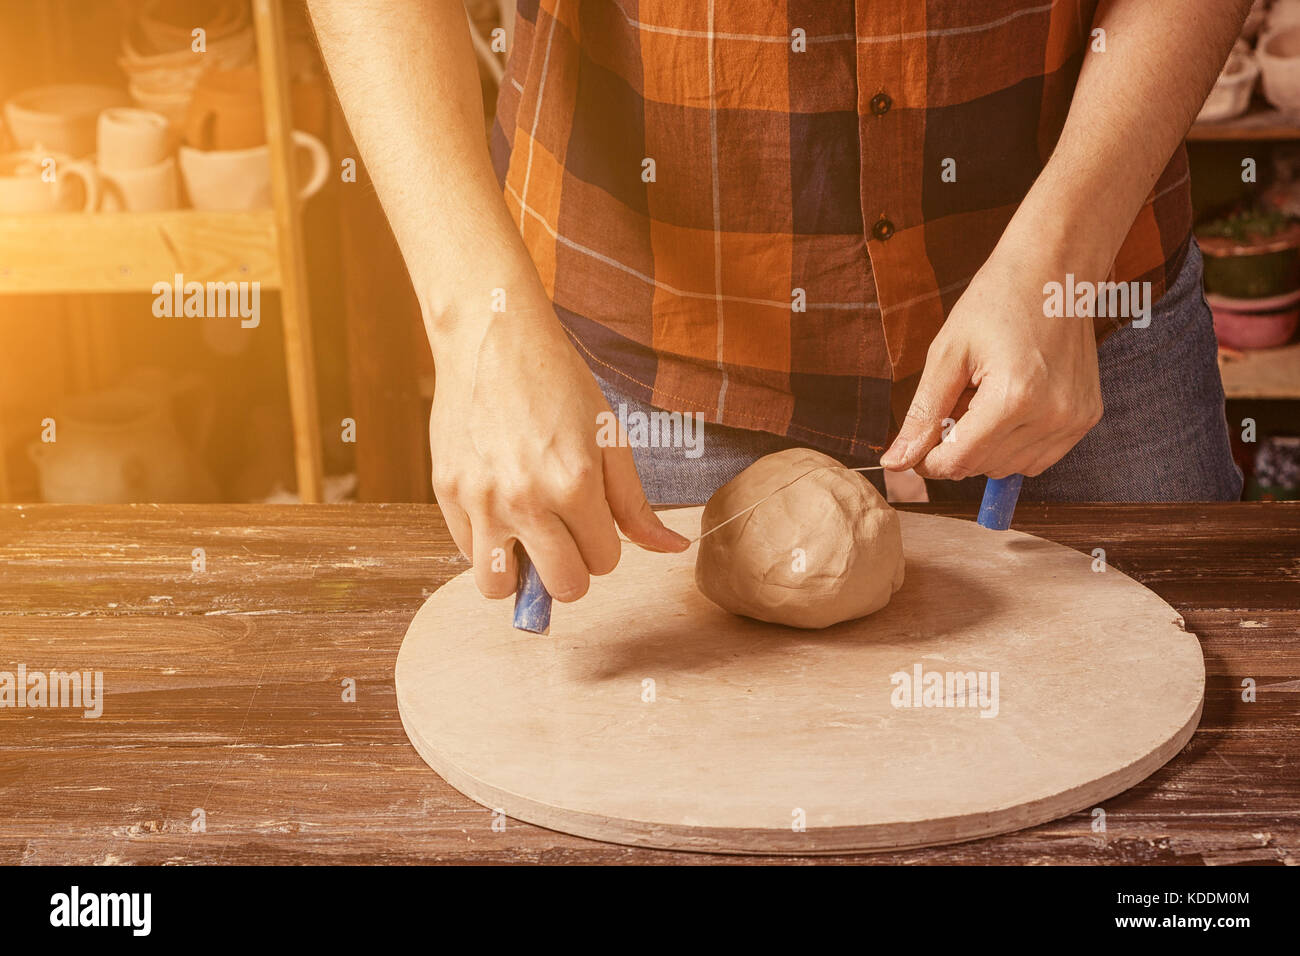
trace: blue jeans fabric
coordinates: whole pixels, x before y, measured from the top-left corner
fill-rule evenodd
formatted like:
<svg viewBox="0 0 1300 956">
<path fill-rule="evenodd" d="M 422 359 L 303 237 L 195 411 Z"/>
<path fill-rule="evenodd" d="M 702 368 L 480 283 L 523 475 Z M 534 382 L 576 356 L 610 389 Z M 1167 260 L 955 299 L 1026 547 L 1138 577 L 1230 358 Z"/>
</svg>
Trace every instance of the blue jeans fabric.
<svg viewBox="0 0 1300 956">
<path fill-rule="evenodd" d="M 1178 278 L 1152 310 L 1148 328 L 1125 327 L 1112 334 L 1099 348 L 1100 381 L 1105 411 L 1101 420 L 1064 458 L 1038 476 L 1024 479 L 1021 501 L 1231 501 L 1240 498 L 1242 477 L 1231 456 L 1212 317 L 1202 292 L 1202 256 L 1193 240 Z M 636 447 L 632 449 L 646 495 L 653 504 L 703 504 L 715 490 L 760 457 L 801 443 L 774 434 L 705 424 L 702 456 L 688 459 L 680 447 Z M 979 500 L 986 479 L 977 477 L 958 482 L 927 481 L 930 498 L 937 501 Z M 597 378 L 614 411 L 649 413 L 655 409 L 622 393 L 614 383 Z M 851 467 L 875 464 L 874 459 L 840 459 Z M 866 474 L 883 490 L 879 471 Z"/>
</svg>

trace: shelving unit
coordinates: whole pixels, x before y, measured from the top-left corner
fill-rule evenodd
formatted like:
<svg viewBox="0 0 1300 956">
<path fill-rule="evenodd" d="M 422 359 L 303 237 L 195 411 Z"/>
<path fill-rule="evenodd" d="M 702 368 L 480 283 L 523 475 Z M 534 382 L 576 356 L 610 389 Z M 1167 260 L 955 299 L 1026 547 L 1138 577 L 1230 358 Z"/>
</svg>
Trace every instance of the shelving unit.
<svg viewBox="0 0 1300 956">
<path fill-rule="evenodd" d="M 150 213 L 64 213 L 26 217 L 0 217 L 0 294 L 114 293 L 149 292 L 154 282 L 169 279 L 178 271 L 196 282 L 258 280 L 264 289 L 278 289 L 282 280 L 273 211 L 227 212 L 175 210 Z"/>
<path fill-rule="evenodd" d="M 1219 365 L 1226 399 L 1300 399 L 1300 342 L 1279 348 L 1238 352 L 1220 350 Z"/>
<path fill-rule="evenodd" d="M 280 292 L 284 349 L 294 440 L 294 456 L 299 499 L 305 503 L 323 500 L 322 457 L 300 204 L 295 178 L 289 104 L 289 67 L 284 38 L 282 0 L 251 0 L 272 171 L 272 209 L 243 212 L 179 210 L 156 213 L 74 213 L 21 217 L 0 217 L 0 294 L 150 293 L 154 284 L 181 272 L 187 281 L 258 281 L 262 290 Z M 5 489 L 4 460 L 0 455 L 0 494 Z"/>
<path fill-rule="evenodd" d="M 1188 134 L 1188 142 L 1271 141 L 1300 140 L 1300 117 L 1290 116 L 1270 107 L 1263 107 L 1257 105 L 1241 116 L 1219 122 L 1194 124 Z"/>
<path fill-rule="evenodd" d="M 1300 400 L 1300 342 L 1278 348 L 1242 351 L 1220 349 L 1219 367 L 1226 399 L 1268 400 L 1275 399 Z M 1233 119 L 1214 123 L 1194 124 L 1186 139 L 1193 144 L 1210 144 L 1207 148 L 1214 148 L 1216 144 L 1249 143 L 1273 144 L 1300 141 L 1300 117 L 1284 114 L 1257 97 L 1248 112 Z"/>
</svg>

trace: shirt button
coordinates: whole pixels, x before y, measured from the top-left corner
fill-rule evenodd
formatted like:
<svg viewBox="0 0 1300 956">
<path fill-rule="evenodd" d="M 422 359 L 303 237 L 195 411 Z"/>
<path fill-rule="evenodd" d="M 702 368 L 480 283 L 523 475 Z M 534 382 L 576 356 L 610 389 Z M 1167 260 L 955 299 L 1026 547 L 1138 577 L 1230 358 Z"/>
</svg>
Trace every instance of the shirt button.
<svg viewBox="0 0 1300 956">
<path fill-rule="evenodd" d="M 872 229 L 872 234 L 874 238 L 883 241 L 888 240 L 895 232 L 895 227 L 891 220 L 884 218 L 880 218 L 874 225 Z"/>
<path fill-rule="evenodd" d="M 889 111 L 892 105 L 892 99 L 887 94 L 882 92 L 875 95 L 870 102 L 870 108 L 873 114 L 879 116 L 883 115 Z"/>
</svg>

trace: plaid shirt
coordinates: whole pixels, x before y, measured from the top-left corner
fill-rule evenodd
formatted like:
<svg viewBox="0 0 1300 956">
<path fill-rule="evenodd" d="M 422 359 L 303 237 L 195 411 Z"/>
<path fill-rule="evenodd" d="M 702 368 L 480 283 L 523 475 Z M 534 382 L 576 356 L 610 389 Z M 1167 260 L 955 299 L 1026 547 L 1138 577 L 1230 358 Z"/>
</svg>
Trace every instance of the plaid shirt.
<svg viewBox="0 0 1300 956">
<path fill-rule="evenodd" d="M 708 421 L 778 433 L 833 453 L 863 456 L 884 446 L 891 427 L 891 391 L 909 401 L 932 339 L 1041 170 L 1062 129 L 1088 42 L 1097 0 L 533 0 L 520 0 L 513 49 L 499 99 L 491 149 L 505 197 L 562 323 L 594 372 L 635 397 L 672 410 L 704 412 Z M 1192 222 L 1186 154 L 1180 146 L 1131 228 L 1110 278 L 1151 282 L 1153 301 L 1172 283 L 1184 258 Z M 943 181 L 946 159 L 955 160 L 956 181 Z"/>
</svg>

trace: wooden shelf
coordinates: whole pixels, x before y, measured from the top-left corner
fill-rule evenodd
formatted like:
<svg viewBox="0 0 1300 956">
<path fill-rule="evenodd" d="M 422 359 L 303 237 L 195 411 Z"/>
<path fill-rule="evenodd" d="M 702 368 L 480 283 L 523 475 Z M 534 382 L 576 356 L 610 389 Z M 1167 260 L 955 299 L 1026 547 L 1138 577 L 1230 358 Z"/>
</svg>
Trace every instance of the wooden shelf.
<svg viewBox="0 0 1300 956">
<path fill-rule="evenodd" d="M 0 294 L 149 292 L 156 281 L 170 282 L 177 272 L 188 281 L 258 281 L 264 289 L 278 288 L 281 280 L 275 223 L 271 210 L 220 212 L 179 210 L 154 213 L 74 213 L 0 217 Z"/>
<path fill-rule="evenodd" d="M 1300 140 L 1300 118 L 1288 115 L 1270 107 L 1256 106 L 1241 116 L 1228 120 L 1210 123 L 1199 123 L 1192 125 L 1186 140 L 1193 142 L 1270 141 Z"/>
<path fill-rule="evenodd" d="M 0 294 L 150 293 L 158 282 L 171 283 L 179 272 L 186 282 L 258 282 L 262 288 L 278 290 L 284 341 L 284 356 L 292 419 L 298 498 L 305 503 L 323 501 L 323 469 L 300 196 L 295 179 L 288 54 L 282 0 L 251 0 L 270 172 L 272 209 L 223 212 L 179 210 L 156 213 L 74 213 L 0 217 Z M 0 496 L 6 487 L 5 461 L 0 453 Z"/>
<path fill-rule="evenodd" d="M 1300 342 L 1274 349 L 1254 350 L 1237 353 L 1219 352 L 1219 363 L 1226 399 L 1300 399 Z"/>
</svg>

